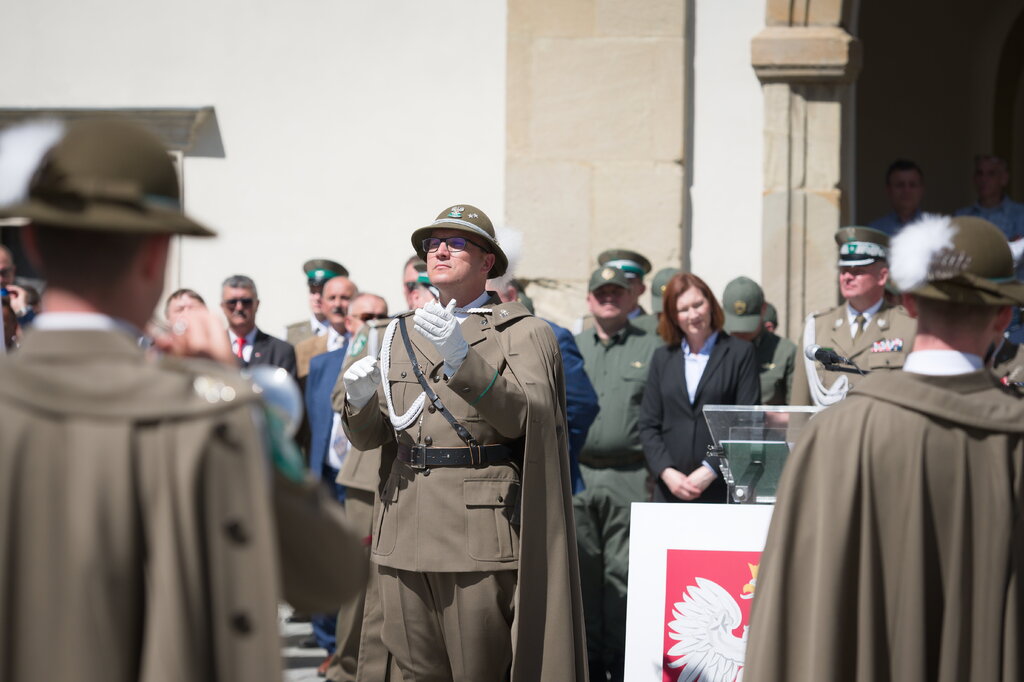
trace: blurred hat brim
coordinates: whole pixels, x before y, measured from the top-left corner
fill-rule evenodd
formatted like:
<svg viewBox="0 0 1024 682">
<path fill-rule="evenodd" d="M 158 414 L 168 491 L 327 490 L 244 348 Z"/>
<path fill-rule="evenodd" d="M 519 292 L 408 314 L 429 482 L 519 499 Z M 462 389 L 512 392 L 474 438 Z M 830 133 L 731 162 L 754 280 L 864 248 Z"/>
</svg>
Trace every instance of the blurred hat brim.
<svg viewBox="0 0 1024 682">
<path fill-rule="evenodd" d="M 727 332 L 751 333 L 758 330 L 761 324 L 761 319 L 760 314 L 748 315 L 736 315 L 725 311 L 725 318 L 724 327 Z"/>
<path fill-rule="evenodd" d="M 134 204 L 103 201 L 86 201 L 67 196 L 59 201 L 44 201 L 38 198 L 31 198 L 21 203 L 0 208 L 0 218 L 8 219 L 19 218 L 40 226 L 131 234 L 176 234 L 207 237 L 217 236 L 214 231 L 187 217 L 176 208 L 163 208 L 152 205 L 141 206 Z"/>
</svg>

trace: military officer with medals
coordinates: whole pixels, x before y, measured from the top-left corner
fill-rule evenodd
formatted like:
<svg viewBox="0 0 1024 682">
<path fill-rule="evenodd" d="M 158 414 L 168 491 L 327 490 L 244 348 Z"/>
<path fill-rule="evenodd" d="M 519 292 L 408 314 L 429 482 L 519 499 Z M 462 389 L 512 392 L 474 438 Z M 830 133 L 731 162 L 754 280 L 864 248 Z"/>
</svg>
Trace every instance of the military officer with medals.
<svg viewBox="0 0 1024 682">
<path fill-rule="evenodd" d="M 731 335 L 751 342 L 754 346 L 761 379 L 761 399 L 763 405 L 788 405 L 797 359 L 797 347 L 788 339 L 782 338 L 766 329 L 764 319 L 767 308 L 761 286 L 749 278 L 741 276 L 733 280 L 726 286 L 723 296 L 723 307 L 725 315 L 724 329 Z"/>
<path fill-rule="evenodd" d="M 445 208 L 431 224 L 412 232 L 412 245 L 427 264 L 430 281 L 441 298 L 392 321 L 383 339 L 380 358 L 367 357 L 352 364 L 343 376 L 346 390 L 343 419 L 352 445 L 364 451 L 381 446 L 382 489 L 373 529 L 372 560 L 378 567 L 383 617 L 382 638 L 406 682 L 429 680 L 490 681 L 585 680 L 586 674 L 582 614 L 570 496 L 564 389 L 560 356 L 551 328 L 516 302 L 505 303 L 485 290 L 486 279 L 502 275 L 508 264 L 488 217 L 475 206 L 460 204 Z"/>
<path fill-rule="evenodd" d="M 888 255 L 889 235 L 871 228 L 853 226 L 840 229 L 835 236 L 839 251 L 839 291 L 845 302 L 834 308 L 807 316 L 798 348 L 797 364 L 793 382 L 791 404 L 827 406 L 842 400 L 858 380 L 858 374 L 826 370 L 821 363 L 807 357 L 808 349 L 813 346 L 830 349 L 840 356 L 850 360 L 861 370 L 868 372 L 900 369 L 907 354 L 911 349 L 917 325 L 901 306 L 890 305 L 885 299 L 885 287 L 889 277 Z"/>
<path fill-rule="evenodd" d="M 0 134 L 0 173 L 5 177 L 0 217 L 27 219 L 21 239 L 36 270 L 48 280 L 43 309 L 18 356 L 0 359 L 0 545 L 4 587 L 0 594 L 0 664 L 4 681 L 25 682 L 38 678 L 41 664 L 49 677 L 90 682 L 125 682 L 143 680 L 236 680 L 278 682 L 282 679 L 277 614 L 279 592 L 298 609 L 334 608 L 363 578 L 348 557 L 359 549 L 359 537 L 345 527 L 336 504 L 305 473 L 276 416 L 239 375 L 222 324 L 206 310 L 183 311 L 169 335 L 155 340 L 162 353 L 146 353 L 138 341 L 161 296 L 172 235 L 214 236 L 182 212 L 177 174 L 165 148 L 149 133 L 122 120 L 87 119 L 69 124 L 53 121 L 24 124 Z"/>
</svg>

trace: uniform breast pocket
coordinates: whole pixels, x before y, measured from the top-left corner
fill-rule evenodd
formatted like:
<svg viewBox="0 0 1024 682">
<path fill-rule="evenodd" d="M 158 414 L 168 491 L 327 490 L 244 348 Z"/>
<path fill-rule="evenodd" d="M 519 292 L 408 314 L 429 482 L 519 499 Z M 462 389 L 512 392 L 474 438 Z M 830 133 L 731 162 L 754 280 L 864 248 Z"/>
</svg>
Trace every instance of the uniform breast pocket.
<svg viewBox="0 0 1024 682">
<path fill-rule="evenodd" d="M 901 369 L 905 360 L 905 354 L 901 352 L 878 352 L 878 353 L 868 353 L 867 370 L 888 369 Z"/>
<path fill-rule="evenodd" d="M 519 481 L 507 479 L 466 479 L 463 486 L 466 511 L 467 535 L 467 552 L 472 558 L 482 561 L 512 561 L 518 558 L 518 531 L 511 521 L 520 490 Z"/>
<path fill-rule="evenodd" d="M 422 390 L 411 364 L 407 363 L 395 363 L 390 366 L 387 379 L 389 384 L 395 409 L 399 414 L 403 414 L 419 396 Z"/>
<path fill-rule="evenodd" d="M 396 507 L 399 493 L 399 477 L 393 473 L 385 484 L 381 494 L 382 503 L 378 508 L 379 516 L 375 525 L 376 532 L 374 539 L 374 554 L 385 556 L 392 554 L 396 546 L 397 536 L 397 521 L 398 511 Z"/>
</svg>

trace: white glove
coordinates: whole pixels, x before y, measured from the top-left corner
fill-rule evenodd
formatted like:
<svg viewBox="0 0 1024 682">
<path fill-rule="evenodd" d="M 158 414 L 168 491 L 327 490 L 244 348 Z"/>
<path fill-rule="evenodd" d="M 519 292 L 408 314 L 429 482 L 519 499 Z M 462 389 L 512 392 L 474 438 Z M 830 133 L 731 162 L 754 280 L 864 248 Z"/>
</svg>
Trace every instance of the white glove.
<svg viewBox="0 0 1024 682">
<path fill-rule="evenodd" d="M 375 394 L 378 386 L 381 382 L 381 373 L 377 358 L 371 356 L 367 356 L 353 363 L 343 376 L 348 402 L 358 409 L 366 405 Z"/>
<path fill-rule="evenodd" d="M 468 346 L 461 332 L 461 326 L 454 314 L 455 301 L 453 298 L 444 309 L 434 300 L 414 312 L 415 330 L 433 343 L 445 361 L 445 372 L 449 377 L 455 374 L 464 360 L 468 352 Z"/>
<path fill-rule="evenodd" d="M 1022 255 L 1024 255 L 1024 238 L 1009 242 L 1011 253 L 1015 264 L 1020 263 Z"/>
</svg>

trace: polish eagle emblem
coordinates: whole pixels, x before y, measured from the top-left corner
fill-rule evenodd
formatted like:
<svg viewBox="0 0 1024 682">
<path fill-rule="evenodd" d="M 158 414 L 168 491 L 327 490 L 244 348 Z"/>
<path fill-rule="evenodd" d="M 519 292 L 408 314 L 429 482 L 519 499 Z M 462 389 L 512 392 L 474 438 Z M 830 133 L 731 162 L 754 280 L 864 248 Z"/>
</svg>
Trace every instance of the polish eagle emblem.
<svg viewBox="0 0 1024 682">
<path fill-rule="evenodd" d="M 696 576 L 696 585 L 687 586 L 681 601 L 673 604 L 672 619 L 668 624 L 668 637 L 676 642 L 667 652 L 667 668 L 681 669 L 676 682 L 742 682 L 747 633 L 747 626 L 743 626 L 742 637 L 732 633 L 741 625 L 743 618 L 739 604 L 719 583 Z M 743 587 L 741 599 L 752 599 L 756 583 L 757 565 L 750 565 L 752 580 Z"/>
</svg>

